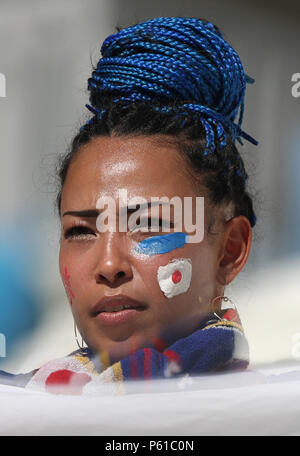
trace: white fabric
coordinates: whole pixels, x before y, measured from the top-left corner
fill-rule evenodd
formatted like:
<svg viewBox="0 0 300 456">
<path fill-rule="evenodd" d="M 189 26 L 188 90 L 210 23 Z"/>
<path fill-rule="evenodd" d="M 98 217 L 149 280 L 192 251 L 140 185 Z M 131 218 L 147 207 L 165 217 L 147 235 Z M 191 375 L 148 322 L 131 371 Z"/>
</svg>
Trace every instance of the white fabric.
<svg viewBox="0 0 300 456">
<path fill-rule="evenodd" d="M 65 396 L 33 391 L 4 385 L 0 385 L 0 435 L 70 435 L 135 436 L 150 435 L 154 436 L 167 435 L 181 436 L 214 435 L 300 435 L 300 363 L 291 365 L 278 369 L 272 367 L 238 373 L 232 373 L 210 376 L 155 381 L 151 383 L 143 382 L 131 382 L 126 387 L 126 395 L 116 395 L 107 391 L 105 395 L 81 396 Z"/>
</svg>

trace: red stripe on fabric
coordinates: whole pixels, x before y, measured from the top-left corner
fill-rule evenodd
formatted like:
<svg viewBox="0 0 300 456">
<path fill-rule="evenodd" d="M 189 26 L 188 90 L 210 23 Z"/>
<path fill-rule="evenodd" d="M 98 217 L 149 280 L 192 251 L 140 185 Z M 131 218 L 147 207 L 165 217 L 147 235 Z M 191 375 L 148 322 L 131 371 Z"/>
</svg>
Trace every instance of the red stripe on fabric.
<svg viewBox="0 0 300 456">
<path fill-rule="evenodd" d="M 147 379 L 151 378 L 152 376 L 151 362 L 152 360 L 152 350 L 149 348 L 145 348 L 143 349 L 144 355 L 144 378 Z"/>
<path fill-rule="evenodd" d="M 138 351 L 139 347 L 138 340 L 137 338 L 134 334 L 130 341 L 130 355 L 131 353 L 130 360 L 130 377 L 133 379 L 138 379 L 139 375 L 138 368 L 138 356 L 136 352 Z"/>
<path fill-rule="evenodd" d="M 136 353 L 132 355 L 131 354 L 130 361 L 130 375 L 132 379 L 137 379 L 138 377 L 138 364 L 137 355 Z"/>
<path fill-rule="evenodd" d="M 172 350 L 167 350 L 162 353 L 167 356 L 169 361 L 169 362 L 174 361 L 181 365 L 181 360 L 180 355 L 176 352 Z"/>
</svg>

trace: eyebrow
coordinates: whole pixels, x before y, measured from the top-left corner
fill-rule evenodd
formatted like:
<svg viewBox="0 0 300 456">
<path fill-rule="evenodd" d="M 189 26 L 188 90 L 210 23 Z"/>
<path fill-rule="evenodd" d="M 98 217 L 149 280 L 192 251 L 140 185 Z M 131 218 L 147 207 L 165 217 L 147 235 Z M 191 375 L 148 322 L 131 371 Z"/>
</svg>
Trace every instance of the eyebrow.
<svg viewBox="0 0 300 456">
<path fill-rule="evenodd" d="M 101 211 L 96 209 L 84 209 L 86 210 L 74 211 L 68 211 L 63 214 L 63 216 L 68 215 L 76 216 L 84 218 L 97 218 Z M 156 206 L 160 204 L 164 205 L 168 205 L 169 203 L 162 201 L 148 201 L 150 202 L 140 204 L 138 203 L 137 202 L 137 206 L 139 206 L 139 209 L 148 208 L 151 206 Z M 126 209 L 129 214 L 130 214 L 138 210 L 135 206 L 135 208 L 128 206 L 124 206 L 120 208 L 120 213 Z"/>
<path fill-rule="evenodd" d="M 98 210 L 90 209 L 86 209 L 88 210 L 74 211 L 68 211 L 63 214 L 63 216 L 68 215 L 79 216 L 85 218 L 95 218 L 99 215 L 99 211 Z"/>
</svg>

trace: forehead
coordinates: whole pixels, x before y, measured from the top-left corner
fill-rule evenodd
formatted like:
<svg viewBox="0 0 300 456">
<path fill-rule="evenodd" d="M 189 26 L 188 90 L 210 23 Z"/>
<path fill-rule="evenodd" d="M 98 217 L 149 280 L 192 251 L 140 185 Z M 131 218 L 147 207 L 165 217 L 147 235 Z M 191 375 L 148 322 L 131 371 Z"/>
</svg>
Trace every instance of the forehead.
<svg viewBox="0 0 300 456">
<path fill-rule="evenodd" d="M 170 198 L 174 196 L 195 196 L 195 187 L 185 161 L 180 155 L 175 145 L 161 136 L 155 138 L 143 136 L 133 137 L 101 137 L 95 138 L 89 143 L 82 147 L 70 166 L 67 175 L 62 195 L 62 208 L 75 209 L 83 207 L 94 207 L 98 198 L 103 195 L 111 196 L 117 200 L 119 188 L 126 189 L 129 197 L 141 196 L 148 199 L 152 196 L 166 196 Z"/>
</svg>

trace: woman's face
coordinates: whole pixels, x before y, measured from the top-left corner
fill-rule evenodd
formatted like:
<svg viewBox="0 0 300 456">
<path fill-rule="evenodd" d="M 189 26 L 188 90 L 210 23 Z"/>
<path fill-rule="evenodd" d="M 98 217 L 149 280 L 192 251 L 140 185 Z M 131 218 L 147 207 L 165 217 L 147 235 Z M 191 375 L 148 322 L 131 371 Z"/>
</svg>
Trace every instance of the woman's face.
<svg viewBox="0 0 300 456">
<path fill-rule="evenodd" d="M 183 160 L 179 155 L 175 146 L 160 140 L 164 137 L 97 137 L 82 148 L 70 165 L 62 193 L 61 208 L 62 231 L 59 262 L 61 274 L 76 324 L 84 340 L 93 351 L 107 353 L 112 360 L 118 360 L 143 347 L 155 347 L 163 341 L 168 345 L 172 342 L 193 332 L 205 314 L 211 310 L 211 299 L 220 292 L 217 276 L 220 259 L 221 240 L 217 234 L 213 239 L 207 235 L 207 225 L 211 215 L 204 187 L 202 193 L 196 193 L 195 186 Z M 205 232 L 203 240 L 198 243 L 188 243 L 175 247 L 164 253 L 158 250 L 151 254 L 137 252 L 136 247 L 141 242 L 156 236 L 166 236 L 167 232 L 144 232 L 132 229 L 101 232 L 97 230 L 97 201 L 104 196 L 113 198 L 116 203 L 116 218 L 123 203 L 119 198 L 119 189 L 126 190 L 128 200 L 134 197 L 144 197 L 149 203 L 152 197 L 180 197 L 183 202 L 185 197 L 204 196 Z M 178 294 L 167 295 L 158 279 L 158 270 L 168 273 L 169 262 L 176 266 L 176 258 L 191 265 L 191 276 L 185 289 Z M 99 303 L 102 298 L 121 294 L 138 301 L 141 309 L 123 311 L 124 319 L 115 317 L 122 312 L 99 312 Z M 177 282 L 178 272 L 168 277 Z M 151 213 L 147 210 L 143 213 L 147 217 Z M 184 275 L 186 270 L 182 269 L 179 276 Z M 172 226 L 172 215 L 171 211 L 170 221 Z"/>
</svg>

